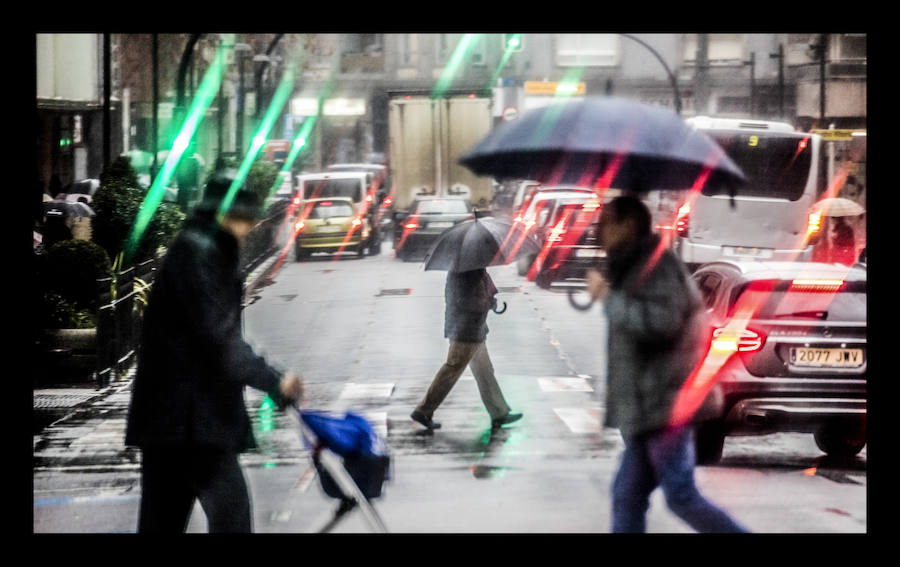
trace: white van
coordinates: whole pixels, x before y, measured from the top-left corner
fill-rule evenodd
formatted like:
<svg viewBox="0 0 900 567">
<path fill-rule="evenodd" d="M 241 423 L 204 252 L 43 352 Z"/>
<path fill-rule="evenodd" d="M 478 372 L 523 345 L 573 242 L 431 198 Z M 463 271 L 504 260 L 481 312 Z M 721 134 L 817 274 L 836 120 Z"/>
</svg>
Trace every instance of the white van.
<svg viewBox="0 0 900 567">
<path fill-rule="evenodd" d="M 755 259 L 775 261 L 808 261 L 813 249 L 808 239 L 818 227 L 810 216 L 810 208 L 824 189 L 824 176 L 821 170 L 822 139 L 816 134 L 798 132 L 788 123 L 737 119 L 694 117 L 685 121 L 714 139 L 744 172 L 748 182 L 738 188 L 732 201 L 728 188 L 707 184 L 697 193 L 689 194 L 679 209 L 675 224 L 675 249 L 681 259 L 692 269 L 709 262 L 726 259 Z"/>
</svg>

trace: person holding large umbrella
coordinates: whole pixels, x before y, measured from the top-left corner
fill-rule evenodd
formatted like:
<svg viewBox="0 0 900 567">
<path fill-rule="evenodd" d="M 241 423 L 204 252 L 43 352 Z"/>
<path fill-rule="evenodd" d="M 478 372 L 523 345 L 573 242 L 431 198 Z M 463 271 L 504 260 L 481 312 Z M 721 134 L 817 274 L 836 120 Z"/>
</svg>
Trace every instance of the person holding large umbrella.
<svg viewBox="0 0 900 567">
<path fill-rule="evenodd" d="M 453 388 L 466 366 L 472 370 L 483 403 L 490 416 L 492 429 L 520 420 L 524 414 L 512 412 L 498 384 L 485 342 L 488 331 L 486 321 L 489 311 L 502 312 L 497 310 L 496 294 L 497 289 L 486 270 L 486 266 L 506 264 L 522 252 L 535 253 L 540 244 L 526 234 L 513 229 L 509 223 L 492 218 L 484 218 L 464 222 L 446 231 L 431 248 L 425 260 L 425 270 L 448 270 L 445 287 L 445 314 L 444 337 L 450 340 L 446 360 L 434 377 L 425 395 L 410 415 L 411 419 L 431 430 L 440 428 L 441 424 L 433 420 L 434 413 Z"/>
<path fill-rule="evenodd" d="M 699 411 L 678 403 L 695 366 L 702 361 L 709 327 L 699 292 L 683 264 L 653 231 L 649 209 L 634 194 L 651 190 L 699 188 L 703 183 L 720 183 L 731 186 L 742 181 L 744 175 L 717 144 L 666 109 L 612 98 L 600 98 L 556 104 L 532 111 L 513 122 L 499 126 L 459 160 L 477 174 L 535 179 L 547 182 L 572 182 L 585 186 L 603 188 L 616 187 L 628 193 L 602 206 L 599 237 L 608 255 L 604 272 L 588 270 L 588 289 L 594 299 L 602 301 L 608 322 L 606 426 L 618 428 L 626 446 L 613 482 L 612 532 L 644 532 L 651 493 L 661 485 L 671 510 L 698 531 L 747 531 L 698 492 L 694 482 L 693 422 L 707 416 L 703 405 Z"/>
</svg>

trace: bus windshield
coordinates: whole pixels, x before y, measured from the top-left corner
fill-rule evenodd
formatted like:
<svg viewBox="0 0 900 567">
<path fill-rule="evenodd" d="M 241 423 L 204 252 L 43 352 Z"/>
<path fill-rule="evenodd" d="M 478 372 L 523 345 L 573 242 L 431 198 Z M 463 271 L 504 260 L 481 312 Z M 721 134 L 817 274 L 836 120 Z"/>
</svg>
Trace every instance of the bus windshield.
<svg viewBox="0 0 900 567">
<path fill-rule="evenodd" d="M 706 130 L 706 134 L 719 143 L 729 157 L 741 168 L 748 180 L 747 184 L 737 187 L 736 196 L 778 198 L 793 201 L 799 200 L 803 194 L 811 172 L 812 155 L 812 145 L 808 138 L 773 134 Z M 727 194 L 727 188 L 706 183 L 701 193 L 708 196 Z"/>
</svg>

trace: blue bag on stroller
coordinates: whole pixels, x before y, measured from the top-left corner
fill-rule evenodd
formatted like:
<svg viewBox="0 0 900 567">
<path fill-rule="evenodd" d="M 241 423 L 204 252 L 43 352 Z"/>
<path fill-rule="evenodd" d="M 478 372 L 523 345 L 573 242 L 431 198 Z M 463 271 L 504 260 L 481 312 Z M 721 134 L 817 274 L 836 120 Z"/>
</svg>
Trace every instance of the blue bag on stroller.
<svg viewBox="0 0 900 567">
<path fill-rule="evenodd" d="M 336 417 L 320 411 L 302 410 L 299 418 L 316 436 L 320 445 L 325 447 L 343 458 L 343 466 L 366 498 L 381 497 L 383 484 L 389 476 L 390 461 L 384 442 L 375 432 L 367 420 L 358 414 L 348 412 L 342 417 Z M 324 468 L 314 454 L 313 461 L 319 474 L 323 488 L 327 495 L 336 498 L 346 497 L 331 475 Z"/>
<path fill-rule="evenodd" d="M 327 532 L 348 512 L 359 505 L 366 518 L 376 531 L 383 533 L 387 531 L 382 521 L 368 499 L 381 496 L 384 482 L 389 478 L 390 460 L 384 441 L 375 432 L 368 421 L 358 414 L 348 412 L 341 418 L 321 411 L 298 410 L 298 416 L 302 426 L 304 440 L 312 447 L 312 461 L 320 479 L 322 487 L 327 495 L 340 500 L 340 505 L 331 521 L 319 531 Z M 322 449 L 326 449 L 341 458 L 343 471 L 323 461 Z M 343 484 L 335 478 L 335 474 L 344 478 Z M 350 486 L 346 480 L 346 475 L 350 478 Z"/>
</svg>

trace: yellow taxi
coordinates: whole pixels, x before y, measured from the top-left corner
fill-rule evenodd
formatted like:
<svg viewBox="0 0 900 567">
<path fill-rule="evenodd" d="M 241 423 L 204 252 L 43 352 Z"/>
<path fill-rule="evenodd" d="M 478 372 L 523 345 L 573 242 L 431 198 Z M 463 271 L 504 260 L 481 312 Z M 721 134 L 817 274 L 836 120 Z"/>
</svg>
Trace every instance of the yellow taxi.
<svg viewBox="0 0 900 567">
<path fill-rule="evenodd" d="M 311 199 L 304 201 L 294 222 L 295 257 L 298 262 L 316 252 L 352 252 L 361 257 L 365 254 L 365 243 L 369 237 L 370 227 L 368 221 L 350 198 L 334 197 L 332 198 Z"/>
</svg>

